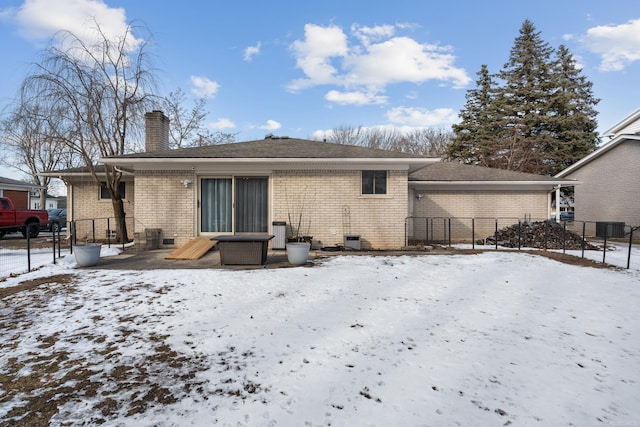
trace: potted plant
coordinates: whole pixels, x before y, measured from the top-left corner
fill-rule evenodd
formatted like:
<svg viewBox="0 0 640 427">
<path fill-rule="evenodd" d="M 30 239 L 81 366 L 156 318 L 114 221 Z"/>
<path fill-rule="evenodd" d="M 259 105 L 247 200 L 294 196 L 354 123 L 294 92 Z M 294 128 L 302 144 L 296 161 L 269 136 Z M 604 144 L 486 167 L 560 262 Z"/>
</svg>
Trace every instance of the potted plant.
<svg viewBox="0 0 640 427">
<path fill-rule="evenodd" d="M 73 247 L 75 257 L 77 265 L 81 267 L 86 267 L 93 266 L 97 264 L 99 260 L 101 251 L 101 243 L 86 243 L 82 245 L 77 245 Z"/>
<path fill-rule="evenodd" d="M 287 240 L 286 247 L 287 258 L 289 263 L 293 265 L 302 265 L 307 262 L 310 248 L 310 242 L 304 240 L 301 233 L 302 217 L 302 212 L 300 212 L 297 219 L 297 223 L 292 222 L 293 215 L 289 212 L 288 216 L 290 229 L 291 233 Z"/>
</svg>

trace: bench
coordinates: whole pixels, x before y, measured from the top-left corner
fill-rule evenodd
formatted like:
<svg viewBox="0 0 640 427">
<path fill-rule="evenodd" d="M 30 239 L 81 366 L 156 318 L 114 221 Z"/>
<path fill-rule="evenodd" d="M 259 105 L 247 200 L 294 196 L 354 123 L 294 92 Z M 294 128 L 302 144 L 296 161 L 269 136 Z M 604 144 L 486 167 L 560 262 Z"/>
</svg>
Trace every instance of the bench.
<svg viewBox="0 0 640 427">
<path fill-rule="evenodd" d="M 267 250 L 269 241 L 274 238 L 274 235 L 219 235 L 210 239 L 218 241 L 217 245 L 220 251 L 220 261 L 222 265 L 265 265 L 267 257 Z"/>
</svg>

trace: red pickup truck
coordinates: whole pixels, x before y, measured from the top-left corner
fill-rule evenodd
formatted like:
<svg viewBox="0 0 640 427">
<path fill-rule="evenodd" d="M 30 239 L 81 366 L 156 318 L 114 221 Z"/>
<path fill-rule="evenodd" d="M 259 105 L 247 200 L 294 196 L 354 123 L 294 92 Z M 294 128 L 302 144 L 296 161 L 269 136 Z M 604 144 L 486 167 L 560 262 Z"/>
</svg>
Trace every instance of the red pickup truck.
<svg viewBox="0 0 640 427">
<path fill-rule="evenodd" d="M 4 237 L 4 235 L 11 232 L 20 231 L 26 238 L 28 230 L 31 237 L 37 237 L 41 227 L 46 227 L 48 220 L 48 214 L 46 210 L 16 210 L 11 199 L 4 197 L 0 197 L 0 238 Z"/>
</svg>

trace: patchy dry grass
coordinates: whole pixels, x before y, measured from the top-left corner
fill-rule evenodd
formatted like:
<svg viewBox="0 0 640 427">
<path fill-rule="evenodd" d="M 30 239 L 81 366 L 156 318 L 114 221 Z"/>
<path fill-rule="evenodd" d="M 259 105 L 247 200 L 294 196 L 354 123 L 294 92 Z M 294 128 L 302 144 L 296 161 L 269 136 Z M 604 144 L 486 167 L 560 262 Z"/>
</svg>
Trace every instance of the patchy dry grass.
<svg viewBox="0 0 640 427">
<path fill-rule="evenodd" d="M 17 354 L 0 360 L 0 407 L 11 408 L 0 412 L 0 425 L 35 426 L 47 425 L 54 420 L 61 425 L 78 424 L 64 420 L 74 419 L 71 407 L 89 401 L 95 416 L 81 422 L 86 425 L 98 425 L 114 418 L 144 413 L 150 406 L 175 403 L 186 394 L 202 390 L 202 383 L 197 380 L 197 373 L 209 368 L 210 364 L 205 356 L 179 354 L 166 341 L 167 335 L 143 332 L 136 324 L 136 319 L 130 315 L 117 316 L 117 331 L 105 329 L 107 315 L 96 313 L 88 318 L 95 328 L 82 327 L 76 330 L 66 325 L 59 325 L 60 331 L 28 337 L 40 309 L 44 311 L 54 298 L 65 300 L 68 311 L 85 310 L 87 302 L 80 300 L 77 294 L 79 278 L 70 273 L 21 282 L 18 286 L 1 289 L 0 314 L 0 328 L 5 336 L 0 342 L 0 354 L 6 355 Z M 121 287 L 117 291 L 125 302 L 143 304 L 167 291 L 164 287 L 151 290 L 149 286 L 143 285 L 139 287 Z M 121 352 L 124 341 L 146 347 L 145 353 L 137 357 L 125 356 Z M 87 347 L 92 352 L 83 357 L 65 350 L 75 345 Z"/>
</svg>

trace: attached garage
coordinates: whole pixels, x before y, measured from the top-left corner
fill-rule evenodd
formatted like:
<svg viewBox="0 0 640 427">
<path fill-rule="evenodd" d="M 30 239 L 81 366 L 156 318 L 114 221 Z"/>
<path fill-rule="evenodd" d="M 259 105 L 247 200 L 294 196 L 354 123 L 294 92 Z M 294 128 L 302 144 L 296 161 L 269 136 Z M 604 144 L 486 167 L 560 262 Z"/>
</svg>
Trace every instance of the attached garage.
<svg viewBox="0 0 640 427">
<path fill-rule="evenodd" d="M 496 222 L 499 228 L 516 223 L 520 220 L 544 220 L 551 216 L 551 194 L 561 186 L 574 186 L 576 181 L 545 176 L 450 162 L 439 162 L 427 166 L 409 175 L 410 213 L 407 223 L 407 240 L 440 240 L 450 232 L 452 241 L 470 241 L 473 236 L 477 237 L 489 235 L 495 231 Z"/>
</svg>

